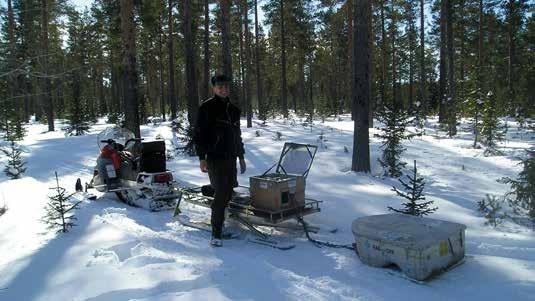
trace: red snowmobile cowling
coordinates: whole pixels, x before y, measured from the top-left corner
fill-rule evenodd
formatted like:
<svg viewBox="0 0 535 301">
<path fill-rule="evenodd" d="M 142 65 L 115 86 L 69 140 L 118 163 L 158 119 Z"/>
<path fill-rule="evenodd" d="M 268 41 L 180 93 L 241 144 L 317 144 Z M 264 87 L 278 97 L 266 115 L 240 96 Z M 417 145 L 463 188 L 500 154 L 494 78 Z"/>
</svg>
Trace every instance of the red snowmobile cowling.
<svg viewBox="0 0 535 301">
<path fill-rule="evenodd" d="M 111 159 L 115 170 L 119 170 L 121 165 L 121 160 L 120 156 L 118 152 L 113 146 L 114 145 L 109 144 L 109 145 L 104 146 L 101 151 L 101 156 L 102 158 Z"/>
</svg>

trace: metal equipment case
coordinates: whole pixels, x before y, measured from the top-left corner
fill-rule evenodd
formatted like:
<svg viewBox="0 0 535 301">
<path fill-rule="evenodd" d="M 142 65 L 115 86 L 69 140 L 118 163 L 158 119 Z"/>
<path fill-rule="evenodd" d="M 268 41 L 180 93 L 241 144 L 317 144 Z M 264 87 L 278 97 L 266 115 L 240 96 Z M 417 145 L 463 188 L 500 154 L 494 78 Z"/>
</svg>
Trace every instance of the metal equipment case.
<svg viewBox="0 0 535 301">
<path fill-rule="evenodd" d="M 465 225 L 446 221 L 400 214 L 385 214 L 357 218 L 352 225 L 352 229 L 355 239 L 357 252 L 362 262 L 375 267 L 384 267 L 394 263 L 409 277 L 417 280 L 424 280 L 453 266 L 462 260 L 465 254 Z"/>
</svg>

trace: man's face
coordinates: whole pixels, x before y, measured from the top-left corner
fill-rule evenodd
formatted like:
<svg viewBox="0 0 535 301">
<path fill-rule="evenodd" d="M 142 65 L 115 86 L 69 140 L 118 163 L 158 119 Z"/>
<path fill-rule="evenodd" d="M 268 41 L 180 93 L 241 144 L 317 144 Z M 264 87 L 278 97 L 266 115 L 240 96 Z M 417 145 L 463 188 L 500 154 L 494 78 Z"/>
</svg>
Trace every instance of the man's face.
<svg viewBox="0 0 535 301">
<path fill-rule="evenodd" d="M 225 98 L 229 96 L 229 84 L 227 83 L 217 83 L 213 88 L 215 94 L 220 97 Z"/>
</svg>

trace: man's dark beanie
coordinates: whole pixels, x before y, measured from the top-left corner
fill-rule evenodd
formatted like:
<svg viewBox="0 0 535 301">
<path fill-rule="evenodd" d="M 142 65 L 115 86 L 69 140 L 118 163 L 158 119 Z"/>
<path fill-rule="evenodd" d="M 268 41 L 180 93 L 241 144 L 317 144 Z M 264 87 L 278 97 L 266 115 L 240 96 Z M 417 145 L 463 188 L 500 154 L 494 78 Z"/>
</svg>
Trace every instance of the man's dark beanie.
<svg viewBox="0 0 535 301">
<path fill-rule="evenodd" d="M 211 78 L 211 82 L 212 86 L 214 86 L 218 84 L 227 83 L 231 82 L 230 81 L 230 79 L 225 75 L 215 75 Z"/>
</svg>

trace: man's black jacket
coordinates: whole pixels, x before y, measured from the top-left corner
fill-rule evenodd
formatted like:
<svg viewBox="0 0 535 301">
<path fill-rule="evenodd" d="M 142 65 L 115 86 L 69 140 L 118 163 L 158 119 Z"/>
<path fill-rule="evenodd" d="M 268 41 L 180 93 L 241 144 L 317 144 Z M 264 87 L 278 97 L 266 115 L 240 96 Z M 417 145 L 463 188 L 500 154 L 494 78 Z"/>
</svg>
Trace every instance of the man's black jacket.
<svg viewBox="0 0 535 301">
<path fill-rule="evenodd" d="M 200 160 L 209 159 L 234 159 L 237 157 L 243 158 L 244 152 L 244 148 L 241 136 L 240 123 L 240 109 L 230 102 L 228 98 L 224 99 L 216 95 L 200 104 L 194 138 L 198 155 Z"/>
</svg>

